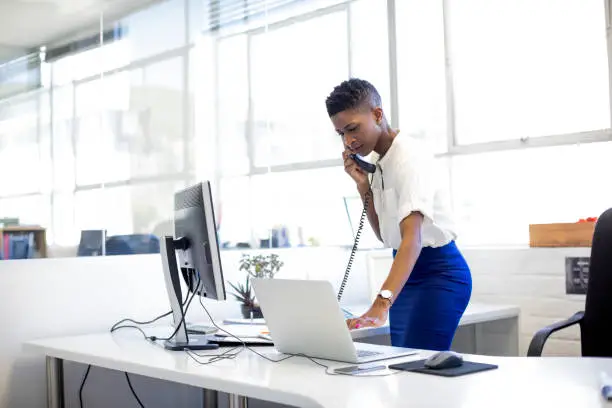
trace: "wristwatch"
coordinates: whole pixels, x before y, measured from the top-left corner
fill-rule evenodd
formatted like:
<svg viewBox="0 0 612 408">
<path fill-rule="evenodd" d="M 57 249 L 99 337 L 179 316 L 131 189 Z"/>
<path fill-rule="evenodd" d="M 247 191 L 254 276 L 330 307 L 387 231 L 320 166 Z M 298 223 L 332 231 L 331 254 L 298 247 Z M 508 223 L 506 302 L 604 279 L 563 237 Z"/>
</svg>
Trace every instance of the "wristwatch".
<svg viewBox="0 0 612 408">
<path fill-rule="evenodd" d="M 378 293 L 378 297 L 379 297 L 387 301 L 388 301 L 389 305 L 392 305 L 393 301 L 392 302 L 393 296 L 393 292 L 387 289 L 383 289 Z"/>
</svg>

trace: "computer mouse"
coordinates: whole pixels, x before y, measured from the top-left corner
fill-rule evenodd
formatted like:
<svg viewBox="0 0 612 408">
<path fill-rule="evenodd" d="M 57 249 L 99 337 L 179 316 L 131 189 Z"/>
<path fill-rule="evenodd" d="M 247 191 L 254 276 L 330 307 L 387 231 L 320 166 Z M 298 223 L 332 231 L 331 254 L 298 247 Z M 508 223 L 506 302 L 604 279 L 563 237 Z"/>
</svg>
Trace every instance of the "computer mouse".
<svg viewBox="0 0 612 408">
<path fill-rule="evenodd" d="M 452 351 L 442 351 L 433 355 L 426 360 L 424 364 L 426 368 L 435 369 L 443 369 L 459 367 L 463 364 L 463 357 L 460 355 Z"/>
</svg>

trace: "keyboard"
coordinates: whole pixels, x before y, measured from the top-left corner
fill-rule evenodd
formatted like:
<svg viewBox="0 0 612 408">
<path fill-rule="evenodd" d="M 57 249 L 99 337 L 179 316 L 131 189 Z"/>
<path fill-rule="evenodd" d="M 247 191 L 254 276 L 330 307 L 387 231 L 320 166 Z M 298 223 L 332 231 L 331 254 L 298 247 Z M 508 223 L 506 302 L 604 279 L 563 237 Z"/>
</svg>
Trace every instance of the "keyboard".
<svg viewBox="0 0 612 408">
<path fill-rule="evenodd" d="M 358 358 L 359 357 L 369 357 L 378 355 L 383 354 L 380 352 L 365 350 L 360 350 L 358 349 L 356 350 Z"/>
</svg>

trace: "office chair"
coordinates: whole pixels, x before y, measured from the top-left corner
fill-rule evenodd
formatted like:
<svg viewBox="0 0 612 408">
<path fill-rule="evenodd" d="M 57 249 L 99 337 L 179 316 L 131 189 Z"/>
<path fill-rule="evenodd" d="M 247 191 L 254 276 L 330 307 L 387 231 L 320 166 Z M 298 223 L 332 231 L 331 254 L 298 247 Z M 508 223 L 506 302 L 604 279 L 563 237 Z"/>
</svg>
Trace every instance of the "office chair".
<svg viewBox="0 0 612 408">
<path fill-rule="evenodd" d="M 160 253 L 160 245 L 159 238 L 151 234 L 131 234 L 129 235 L 117 235 L 108 237 L 106 241 L 106 255 L 122 255 L 143 254 Z"/>
<path fill-rule="evenodd" d="M 124 236 L 111 236 L 107 238 L 105 245 L 105 251 L 107 256 L 122 255 L 130 255 L 134 254 L 134 251 L 126 241 Z"/>
<path fill-rule="evenodd" d="M 77 256 L 98 256 L 102 255 L 102 245 L 106 232 L 102 230 L 82 230 L 81 235 L 80 242 L 78 247 Z"/>
<path fill-rule="evenodd" d="M 581 351 L 583 357 L 612 357 L 612 331 L 609 327 L 612 323 L 612 207 L 602 214 L 596 223 L 592 241 L 590 263 L 586 299 L 585 310 L 578 312 L 565 321 L 555 323 L 538 331 L 533 338 L 528 349 L 527 356 L 541 356 L 546 340 L 553 333 L 576 324 L 580 324 L 581 338 Z"/>
</svg>

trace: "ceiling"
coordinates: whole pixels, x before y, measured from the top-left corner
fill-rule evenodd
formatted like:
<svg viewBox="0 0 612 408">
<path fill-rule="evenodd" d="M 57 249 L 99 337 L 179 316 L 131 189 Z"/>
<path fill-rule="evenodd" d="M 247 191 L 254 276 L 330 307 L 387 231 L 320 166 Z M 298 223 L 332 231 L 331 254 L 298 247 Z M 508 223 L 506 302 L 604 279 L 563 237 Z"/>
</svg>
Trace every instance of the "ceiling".
<svg viewBox="0 0 612 408">
<path fill-rule="evenodd" d="M 67 38 L 82 32 L 95 32 L 100 24 L 100 16 L 106 22 L 110 22 L 133 11 L 159 0 L 0 0 L 0 62 L 23 55 L 27 50 L 48 44 L 55 44 Z"/>
</svg>

